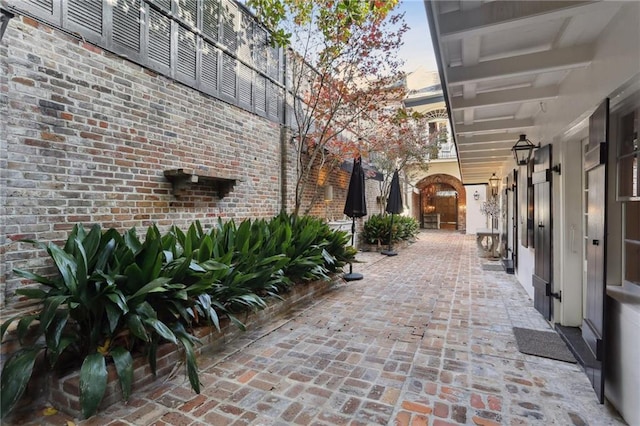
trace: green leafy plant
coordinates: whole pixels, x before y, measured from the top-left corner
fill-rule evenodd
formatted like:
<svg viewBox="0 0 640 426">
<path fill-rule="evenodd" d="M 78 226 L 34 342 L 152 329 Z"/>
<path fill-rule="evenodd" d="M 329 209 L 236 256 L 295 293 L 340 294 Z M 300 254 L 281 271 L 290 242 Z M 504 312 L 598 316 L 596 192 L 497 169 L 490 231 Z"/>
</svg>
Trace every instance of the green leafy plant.
<svg viewBox="0 0 640 426">
<path fill-rule="evenodd" d="M 369 244 L 385 245 L 389 243 L 391 224 L 391 215 L 372 215 L 365 223 L 363 229 L 362 237 L 365 242 Z M 409 241 L 416 238 L 419 230 L 419 224 L 414 218 L 406 216 L 395 215 L 393 222 L 393 242 L 405 241 Z"/>
<path fill-rule="evenodd" d="M 364 223 L 362 235 L 364 242 L 371 244 L 376 244 L 380 245 L 389 243 L 390 220 L 385 220 L 385 216 L 378 214 L 374 214 Z"/>
<path fill-rule="evenodd" d="M 406 216 L 396 216 L 394 219 L 394 228 L 397 224 L 397 229 L 394 229 L 394 236 L 394 240 L 398 241 L 409 241 L 414 239 L 417 237 L 419 230 L 419 224 L 417 220 L 412 217 Z M 397 237 L 395 234 L 397 232 Z"/>
<path fill-rule="evenodd" d="M 15 274 L 41 284 L 42 288 L 18 289 L 17 293 L 40 302 L 41 310 L 36 314 L 11 318 L 1 325 L 0 339 L 11 323 L 18 320 L 17 335 L 23 348 L 8 359 L 2 370 L 2 415 L 9 413 L 23 393 L 31 376 L 37 355 L 44 350 L 49 364 L 53 369 L 61 358 L 83 360 L 80 372 L 80 402 L 83 415 L 88 417 L 95 413 L 106 389 L 108 360 L 114 362 L 125 400 L 130 395 L 133 378 L 133 351 L 139 347 L 154 348 L 156 343 L 164 340 L 183 345 L 187 358 L 187 369 L 195 369 L 195 357 L 189 355 L 197 339 L 188 336 L 177 324 L 173 315 L 165 306 L 167 300 L 182 301 L 187 299 L 183 284 L 174 282 L 171 277 L 163 276 L 163 255 L 159 232 L 156 227 L 149 227 L 144 244 L 140 242 L 133 228 L 121 236 L 114 229 L 103 232 L 97 224 L 87 233 L 82 226 L 76 225 L 63 247 L 31 241 L 27 241 L 47 251 L 57 269 L 57 275 L 52 278 L 40 276 L 27 271 L 16 269 Z M 199 392 L 198 377 L 190 374 L 189 378 L 194 391 Z M 155 372 L 155 350 L 147 350 L 150 364 Z M 32 323 L 37 324 L 36 333 L 25 340 Z"/>
<path fill-rule="evenodd" d="M 133 228 L 121 234 L 115 229 L 103 230 L 96 224 L 88 232 L 80 225 L 75 225 L 63 247 L 27 240 L 48 253 L 58 272 L 51 278 L 19 269 L 13 271 L 18 275 L 39 284 L 39 288 L 21 288 L 16 293 L 39 302 L 40 308 L 36 313 L 12 317 L 0 326 L 0 340 L 12 323 L 17 321 L 16 334 L 22 347 L 8 358 L 2 371 L 1 416 L 6 416 L 22 396 L 33 373 L 37 357 L 43 353 L 50 368 L 60 368 L 61 364 L 81 359 L 80 378 L 80 403 L 83 416 L 88 417 L 95 413 L 106 391 L 109 363 L 114 365 L 125 400 L 130 396 L 133 379 L 133 358 L 144 354 L 155 375 L 158 346 L 167 341 L 183 348 L 188 379 L 195 392 L 201 392 L 194 346 L 200 341 L 189 331 L 200 325 L 212 324 L 220 331 L 220 315 L 225 315 L 242 330 L 246 327 L 235 315 L 240 312 L 265 308 L 268 297 L 277 297 L 295 282 L 326 278 L 355 257 L 355 249 L 346 245 L 349 237 L 346 232 L 334 232 L 320 219 L 282 214 L 269 221 L 219 222 L 206 232 L 198 221 L 194 223 L 185 232 L 174 226 L 163 236 L 155 225 L 148 228 L 142 242 Z"/>
</svg>

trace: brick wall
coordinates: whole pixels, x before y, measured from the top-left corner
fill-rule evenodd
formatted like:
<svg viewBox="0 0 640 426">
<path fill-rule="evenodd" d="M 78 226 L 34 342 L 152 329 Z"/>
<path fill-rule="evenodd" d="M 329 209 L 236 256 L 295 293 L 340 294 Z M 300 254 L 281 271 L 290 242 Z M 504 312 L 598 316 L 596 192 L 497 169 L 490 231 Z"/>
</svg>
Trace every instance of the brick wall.
<svg viewBox="0 0 640 426">
<path fill-rule="evenodd" d="M 280 125 L 205 95 L 71 36 L 25 17 L 16 16 L 10 22 L 0 46 L 0 107 L 2 111 L 1 143 L 2 187 L 2 229 L 0 233 L 0 263 L 3 269 L 0 279 L 0 308 L 16 300 L 11 297 L 20 283 L 12 272 L 16 266 L 42 273 L 48 263 L 43 253 L 15 240 L 23 238 L 57 241 L 65 239 L 72 226 L 78 222 L 126 229 L 135 226 L 141 229 L 154 222 L 163 230 L 174 224 L 185 227 L 197 218 L 206 226 L 219 218 L 271 217 L 280 211 L 282 199 L 281 184 L 287 183 L 286 199 L 290 201 L 295 180 L 290 167 L 285 168 L 286 182 L 282 177 Z M 192 186 L 184 195 L 176 197 L 163 174 L 164 170 L 184 167 L 238 180 L 232 191 L 221 200 L 213 188 L 201 185 Z"/>
</svg>

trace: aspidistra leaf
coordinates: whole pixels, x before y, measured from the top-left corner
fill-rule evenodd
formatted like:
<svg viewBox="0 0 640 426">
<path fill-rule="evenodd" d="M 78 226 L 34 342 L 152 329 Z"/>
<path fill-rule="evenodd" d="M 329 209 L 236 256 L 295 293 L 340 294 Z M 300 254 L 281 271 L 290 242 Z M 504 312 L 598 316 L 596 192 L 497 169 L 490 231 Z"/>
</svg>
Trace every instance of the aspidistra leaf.
<svg viewBox="0 0 640 426">
<path fill-rule="evenodd" d="M 55 287 L 55 282 L 49 278 L 38 275 L 31 272 L 16 268 L 12 271 L 17 275 L 23 278 L 37 282 L 41 284 L 46 285 L 50 287 Z M 37 298 L 35 297 L 31 297 L 27 294 L 23 294 L 30 298 Z M 16 292 L 23 290 L 28 290 L 26 289 L 20 289 Z"/>
<path fill-rule="evenodd" d="M 160 277 L 148 283 L 137 291 L 133 296 L 129 297 L 129 300 L 134 299 L 146 294 L 154 292 L 163 292 L 167 290 L 163 286 L 171 280 L 171 278 L 165 277 Z"/>
<path fill-rule="evenodd" d="M 109 330 L 112 334 L 114 332 L 122 316 L 127 312 L 123 312 L 116 304 L 106 302 L 104 305 L 105 310 L 109 324 Z"/>
<path fill-rule="evenodd" d="M 187 370 L 189 381 L 193 390 L 198 394 L 200 394 L 200 383 L 198 373 L 198 368 L 195 353 L 193 348 L 193 344 L 189 338 L 183 333 L 176 333 L 181 342 L 185 350 L 185 355 Z"/>
<path fill-rule="evenodd" d="M 143 324 L 139 315 L 135 313 L 129 313 L 126 320 L 128 328 L 133 334 L 135 336 L 145 342 L 149 342 L 150 340 L 149 336 Z"/>
<path fill-rule="evenodd" d="M 114 362 L 123 394 L 124 400 L 127 401 L 131 393 L 133 378 L 133 359 L 129 351 L 122 347 L 116 347 L 111 350 L 111 355 L 114 361 Z"/>
<path fill-rule="evenodd" d="M 23 340 L 29 330 L 31 325 L 35 319 L 37 319 L 38 315 L 26 315 L 19 320 L 17 327 L 17 335 L 19 340 L 21 344 L 24 344 Z"/>
<path fill-rule="evenodd" d="M 105 392 L 107 384 L 107 370 L 104 356 L 99 353 L 94 353 L 87 356 L 84 360 L 81 367 L 79 384 L 80 390 L 80 404 L 82 413 L 85 418 L 89 418 L 96 412 Z"/>
<path fill-rule="evenodd" d="M 76 286 L 77 280 L 75 276 L 77 269 L 76 261 L 72 256 L 53 243 L 48 244 L 48 251 L 51 257 L 54 261 L 62 277 L 67 290 L 72 294 L 76 294 Z"/>
<path fill-rule="evenodd" d="M 40 328 L 43 332 L 48 329 L 49 326 L 55 315 L 57 310 L 62 303 L 66 302 L 66 300 L 70 297 L 66 295 L 61 295 L 48 298 L 44 301 L 44 307 L 40 315 Z"/>
<path fill-rule="evenodd" d="M 89 270 L 94 267 L 96 258 L 95 257 L 100 245 L 100 241 L 102 236 L 102 232 L 99 224 L 94 224 L 89 233 L 85 237 L 82 242 L 88 262 L 87 265 L 87 269 Z"/>
<path fill-rule="evenodd" d="M 39 346 L 19 350 L 12 355 L 6 362 L 2 370 L 0 386 L 0 412 L 3 418 L 9 413 L 22 396 L 31 377 L 35 361 L 38 354 L 42 348 Z"/>
<path fill-rule="evenodd" d="M 61 336 L 68 319 L 67 311 L 57 311 L 45 335 L 48 350 L 49 358 L 51 365 L 55 364 L 60 353 L 60 348 L 59 348 Z"/>
<path fill-rule="evenodd" d="M 143 321 L 148 324 L 163 338 L 172 342 L 173 343 L 177 343 L 176 338 L 173 332 L 162 322 L 154 318 L 148 318 Z"/>
</svg>

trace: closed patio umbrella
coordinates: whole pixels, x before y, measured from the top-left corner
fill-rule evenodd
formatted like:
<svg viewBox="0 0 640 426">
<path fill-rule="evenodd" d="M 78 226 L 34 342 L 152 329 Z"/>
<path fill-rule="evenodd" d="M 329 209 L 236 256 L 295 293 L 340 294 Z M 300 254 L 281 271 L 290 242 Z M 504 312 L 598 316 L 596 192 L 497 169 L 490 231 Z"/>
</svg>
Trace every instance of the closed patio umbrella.
<svg viewBox="0 0 640 426">
<path fill-rule="evenodd" d="M 394 256 L 398 254 L 392 248 L 393 240 L 393 225 L 394 215 L 403 212 L 401 190 L 399 180 L 398 170 L 396 169 L 392 178 L 389 194 L 385 211 L 391 214 L 391 220 L 389 238 L 389 245 L 387 250 L 384 250 L 380 253 L 389 256 Z"/>
<path fill-rule="evenodd" d="M 354 246 L 355 228 L 355 218 L 366 216 L 367 212 L 365 194 L 365 179 L 363 170 L 361 166 L 361 156 L 355 158 L 349 184 L 344 210 L 344 214 L 352 218 L 352 246 Z M 342 276 L 346 281 L 361 280 L 364 275 L 352 272 L 352 264 L 350 261 L 349 273 Z"/>
</svg>

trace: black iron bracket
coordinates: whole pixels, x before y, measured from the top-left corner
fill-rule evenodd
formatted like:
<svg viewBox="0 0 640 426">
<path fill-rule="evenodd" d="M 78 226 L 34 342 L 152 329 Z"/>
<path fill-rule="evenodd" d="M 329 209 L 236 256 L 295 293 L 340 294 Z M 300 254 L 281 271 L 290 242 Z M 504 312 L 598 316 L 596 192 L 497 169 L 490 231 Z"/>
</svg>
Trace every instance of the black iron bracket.
<svg viewBox="0 0 640 426">
<path fill-rule="evenodd" d="M 560 302 L 562 302 L 562 291 L 560 291 L 556 293 L 551 292 L 550 295 L 552 297 Z"/>
<path fill-rule="evenodd" d="M 557 174 L 561 175 L 561 164 L 556 164 L 550 169 L 554 172 L 559 173 Z"/>
</svg>

